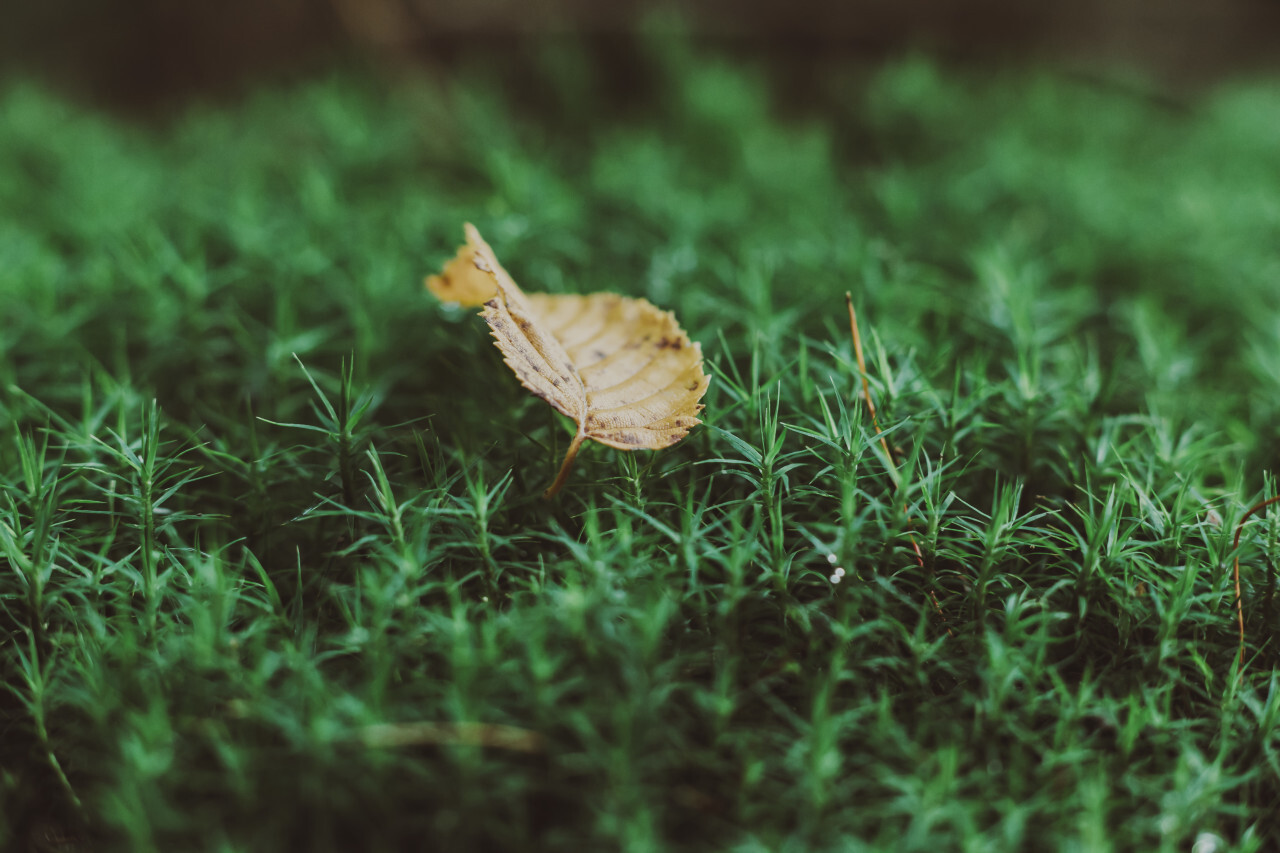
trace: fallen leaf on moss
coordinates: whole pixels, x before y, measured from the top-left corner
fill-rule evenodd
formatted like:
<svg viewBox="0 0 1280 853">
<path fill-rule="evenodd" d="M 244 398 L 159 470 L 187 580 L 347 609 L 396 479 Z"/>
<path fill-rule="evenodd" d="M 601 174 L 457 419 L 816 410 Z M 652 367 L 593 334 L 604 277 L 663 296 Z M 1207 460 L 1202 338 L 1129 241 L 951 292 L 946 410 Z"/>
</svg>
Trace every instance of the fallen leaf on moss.
<svg viewBox="0 0 1280 853">
<path fill-rule="evenodd" d="M 440 299 L 472 306 L 479 305 L 505 361 L 525 387 L 574 421 L 578 428 L 556 478 L 544 495 L 551 498 L 564 485 L 578 450 L 587 438 L 623 450 L 660 449 L 680 441 L 695 424 L 710 379 L 703 371 L 700 345 L 690 341 L 671 313 L 660 310 L 647 301 L 604 292 L 585 295 L 524 294 L 498 262 L 491 249 L 472 225 L 465 225 L 467 242 L 439 274 L 428 278 L 425 285 Z"/>
</svg>

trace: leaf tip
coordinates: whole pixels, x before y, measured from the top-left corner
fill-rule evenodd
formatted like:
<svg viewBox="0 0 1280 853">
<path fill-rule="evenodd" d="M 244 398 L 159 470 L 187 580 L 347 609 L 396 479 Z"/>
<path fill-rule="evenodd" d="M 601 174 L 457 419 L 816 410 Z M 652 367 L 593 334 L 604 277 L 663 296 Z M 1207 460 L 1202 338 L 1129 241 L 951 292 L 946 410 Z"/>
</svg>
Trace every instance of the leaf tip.
<svg viewBox="0 0 1280 853">
<path fill-rule="evenodd" d="M 489 248 L 473 225 L 467 223 L 464 228 L 466 235 L 466 243 L 459 247 L 454 257 L 447 262 L 438 274 L 427 276 L 423 285 L 441 301 L 466 306 L 477 306 L 482 304 L 497 291 L 495 265 Z"/>
</svg>

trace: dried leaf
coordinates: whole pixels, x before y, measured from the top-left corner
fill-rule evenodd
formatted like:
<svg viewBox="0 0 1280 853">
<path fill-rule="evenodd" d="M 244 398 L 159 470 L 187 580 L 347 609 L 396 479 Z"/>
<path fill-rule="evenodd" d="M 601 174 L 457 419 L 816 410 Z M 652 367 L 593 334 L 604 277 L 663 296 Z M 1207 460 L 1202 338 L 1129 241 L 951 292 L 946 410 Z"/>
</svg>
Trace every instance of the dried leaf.
<svg viewBox="0 0 1280 853">
<path fill-rule="evenodd" d="M 425 281 L 426 286 L 440 301 L 456 303 L 468 307 L 482 305 L 498 291 L 490 274 L 478 268 L 475 263 L 477 249 L 483 242 L 477 230 L 468 223 L 465 227 L 468 243 L 458 249 L 457 254 L 445 265 L 440 274 L 428 276 Z"/>
<path fill-rule="evenodd" d="M 662 311 L 646 301 L 603 292 L 587 295 L 525 294 L 508 275 L 474 226 L 466 225 L 467 242 L 437 276 L 428 277 L 426 286 L 441 299 L 467 305 L 485 305 L 482 313 L 505 360 L 524 386 L 575 422 L 578 429 L 554 483 L 545 491 L 548 498 L 562 488 L 581 443 L 588 438 L 618 449 L 659 449 L 679 442 L 699 422 L 700 401 L 710 382 L 703 370 L 700 345 L 690 341 L 670 312 Z"/>
</svg>

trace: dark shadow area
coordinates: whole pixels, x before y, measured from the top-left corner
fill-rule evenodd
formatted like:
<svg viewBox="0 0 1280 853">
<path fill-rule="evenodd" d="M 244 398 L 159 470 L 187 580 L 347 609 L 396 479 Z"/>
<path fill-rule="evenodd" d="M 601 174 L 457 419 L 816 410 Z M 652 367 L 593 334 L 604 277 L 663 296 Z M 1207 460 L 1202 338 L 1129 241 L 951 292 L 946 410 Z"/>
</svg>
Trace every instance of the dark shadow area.
<svg viewBox="0 0 1280 853">
<path fill-rule="evenodd" d="M 801 0 L 787 4 L 706 0 L 681 4 L 678 15 L 642 0 L 598 4 L 579 0 L 547 0 L 538 4 L 416 0 L 235 0 L 220 4 L 54 0 L 10 9 L 0 42 L 5 71 L 40 75 L 84 100 L 134 113 L 152 113 L 189 97 L 232 96 L 252 80 L 299 74 L 352 54 L 391 68 L 450 67 L 462 56 L 501 56 L 551 36 L 571 35 L 600 57 L 602 72 L 625 78 L 628 55 L 614 46 L 641 31 L 659 35 L 678 32 L 732 53 L 746 53 L 777 68 L 803 98 L 805 82 L 831 64 L 874 63 L 910 51 L 924 51 L 945 62 L 979 65 L 1032 62 L 1096 74 L 1139 73 L 1175 90 L 1207 84 L 1224 77 L 1260 72 L 1280 65 L 1280 3 L 1263 0 L 1226 0 L 1212 4 L 1175 0 L 1152 5 L 1134 0 L 1091 0 L 1079 3 L 1026 4 L 1012 0 L 920 0 L 916 2 Z"/>
</svg>

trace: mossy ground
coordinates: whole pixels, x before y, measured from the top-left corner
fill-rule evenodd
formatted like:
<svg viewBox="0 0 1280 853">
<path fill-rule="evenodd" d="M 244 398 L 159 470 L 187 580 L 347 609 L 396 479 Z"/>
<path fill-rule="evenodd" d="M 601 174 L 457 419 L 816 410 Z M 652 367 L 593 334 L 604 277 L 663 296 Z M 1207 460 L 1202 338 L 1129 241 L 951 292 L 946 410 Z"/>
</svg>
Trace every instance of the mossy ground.
<svg viewBox="0 0 1280 853">
<path fill-rule="evenodd" d="M 75 849 L 1180 850 L 1217 836 L 1238 852 L 1280 845 L 1275 567 L 1280 522 L 1251 522 L 1241 548 L 1249 667 L 1237 679 L 1231 535 L 1245 508 L 1271 493 L 1280 455 L 1280 91 L 1273 81 L 1230 85 L 1176 104 L 1045 73 L 963 74 L 910 58 L 873 73 L 831 73 L 801 104 L 760 66 L 704 56 L 678 42 L 641 48 L 644 86 L 625 103 L 592 73 L 591 54 L 561 43 L 411 82 L 351 71 L 185 112 L 161 125 L 126 124 L 18 82 L 0 92 L 0 717 L 0 844 L 48 850 L 61 837 Z M 674 310 L 713 372 L 703 428 L 659 455 L 587 447 L 565 492 L 541 500 L 569 437 L 565 420 L 518 388 L 474 314 L 434 304 L 420 280 L 454 252 L 464 220 L 478 224 L 518 281 L 533 291 L 620 291 Z M 873 393 L 899 465 L 889 466 L 862 404 L 842 294 L 849 289 L 860 311 Z M 832 585 L 830 556 L 848 573 Z"/>
</svg>

